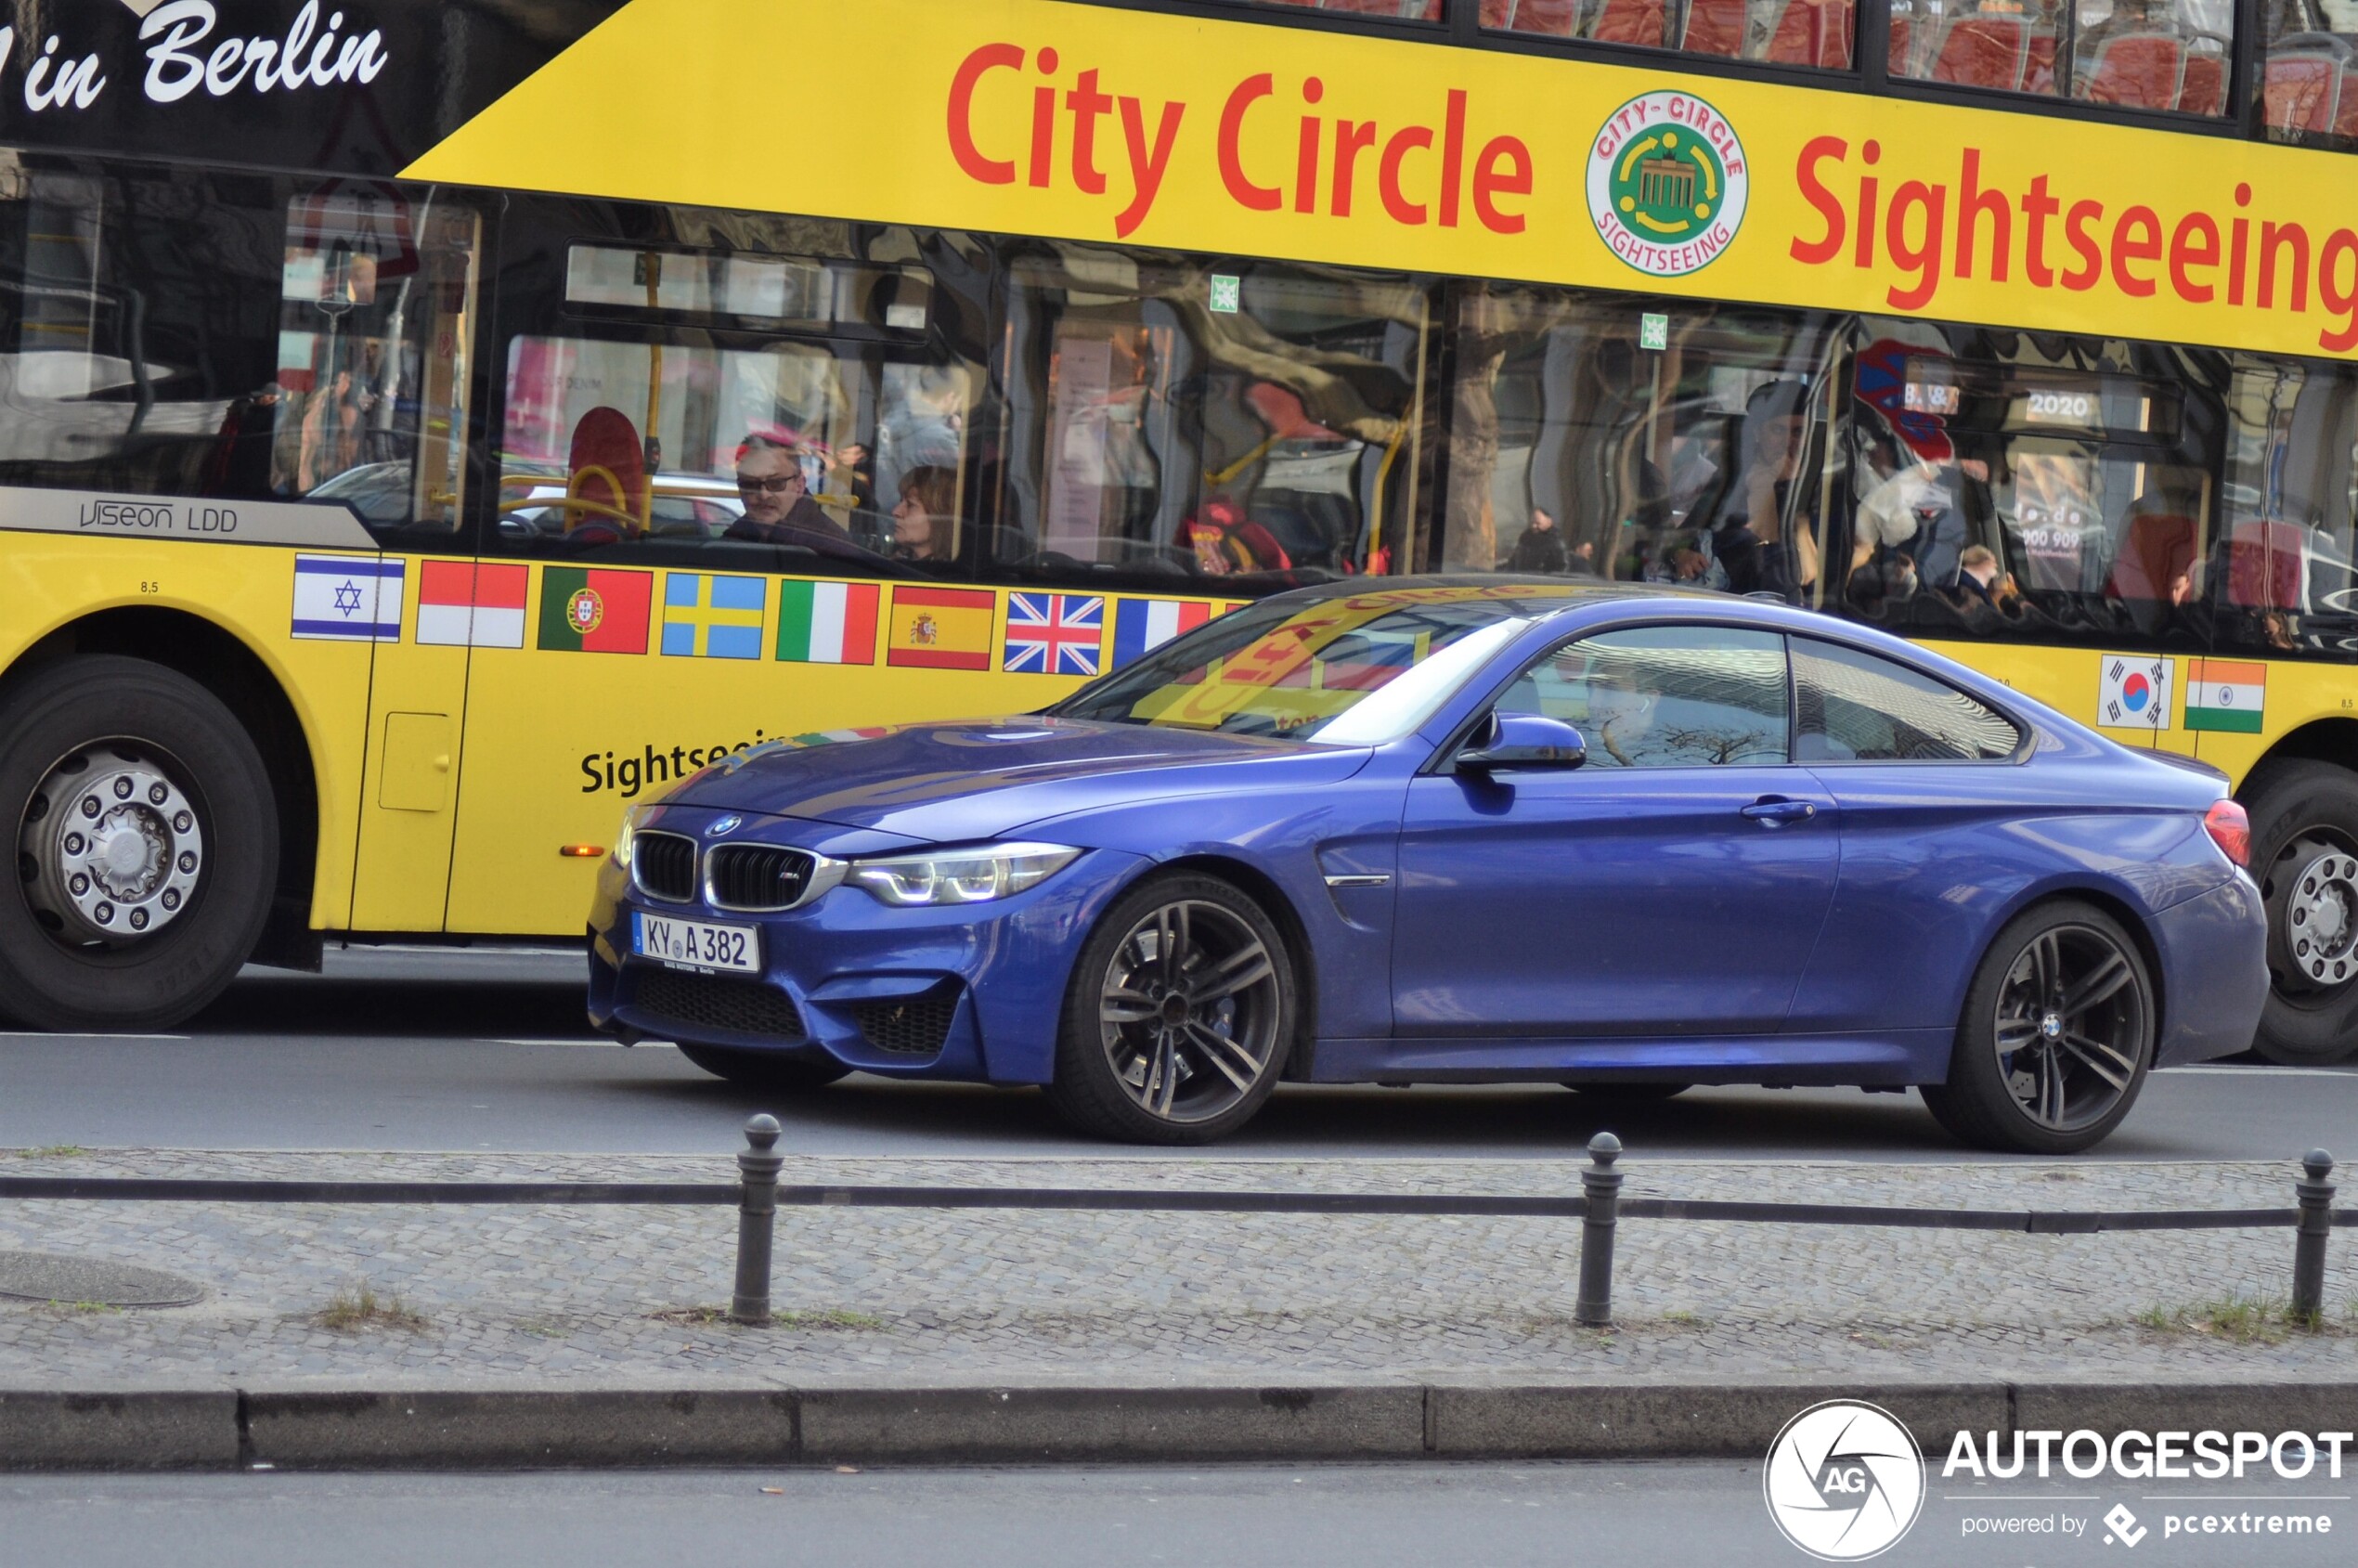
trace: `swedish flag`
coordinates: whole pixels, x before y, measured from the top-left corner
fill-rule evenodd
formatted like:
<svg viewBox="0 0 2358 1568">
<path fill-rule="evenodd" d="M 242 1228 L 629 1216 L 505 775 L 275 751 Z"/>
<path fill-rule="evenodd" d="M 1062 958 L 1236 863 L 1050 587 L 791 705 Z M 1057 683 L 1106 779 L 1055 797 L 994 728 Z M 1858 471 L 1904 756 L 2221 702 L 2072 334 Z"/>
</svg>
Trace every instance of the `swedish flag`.
<svg viewBox="0 0 2358 1568">
<path fill-rule="evenodd" d="M 767 578 L 674 572 L 667 573 L 660 650 L 664 655 L 758 660 L 761 657 Z"/>
</svg>

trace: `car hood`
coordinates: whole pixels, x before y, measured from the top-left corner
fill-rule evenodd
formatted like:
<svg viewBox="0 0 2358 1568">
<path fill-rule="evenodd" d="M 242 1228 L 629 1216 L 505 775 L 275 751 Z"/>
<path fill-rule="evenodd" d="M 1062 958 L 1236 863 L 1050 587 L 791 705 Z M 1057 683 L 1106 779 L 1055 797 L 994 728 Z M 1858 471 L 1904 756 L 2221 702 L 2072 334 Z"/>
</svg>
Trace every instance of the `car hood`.
<svg viewBox="0 0 2358 1568">
<path fill-rule="evenodd" d="M 1369 752 L 1249 736 L 1026 716 L 832 732 L 771 743 L 734 755 L 688 780 L 666 803 L 786 817 L 874 829 L 932 842 L 968 842 L 1004 836 L 1028 823 L 1138 800 L 1229 791 L 1315 788 L 1346 780 L 1366 764 Z"/>
</svg>

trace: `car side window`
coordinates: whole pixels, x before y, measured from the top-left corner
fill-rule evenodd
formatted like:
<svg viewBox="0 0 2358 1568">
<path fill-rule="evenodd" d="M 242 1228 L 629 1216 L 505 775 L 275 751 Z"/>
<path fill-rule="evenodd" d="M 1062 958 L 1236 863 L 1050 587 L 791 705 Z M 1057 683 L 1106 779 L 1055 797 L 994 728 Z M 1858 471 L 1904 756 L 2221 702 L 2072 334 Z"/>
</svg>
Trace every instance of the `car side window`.
<svg viewBox="0 0 2358 1568">
<path fill-rule="evenodd" d="M 2022 740 L 2016 725 L 1961 691 L 1880 656 L 1807 638 L 1794 638 L 1791 643 L 1799 720 L 1795 754 L 1800 761 L 1969 760 L 2003 758 L 2014 754 Z"/>
<path fill-rule="evenodd" d="M 1640 628 L 1600 634 L 1565 644 L 1539 659 L 1502 695 L 1497 711 L 1539 714 L 1576 726 L 1587 742 L 1588 768 L 1650 768 L 1778 764 L 1788 760 L 1786 654 L 1780 635 L 1730 628 L 1675 626 Z"/>
</svg>

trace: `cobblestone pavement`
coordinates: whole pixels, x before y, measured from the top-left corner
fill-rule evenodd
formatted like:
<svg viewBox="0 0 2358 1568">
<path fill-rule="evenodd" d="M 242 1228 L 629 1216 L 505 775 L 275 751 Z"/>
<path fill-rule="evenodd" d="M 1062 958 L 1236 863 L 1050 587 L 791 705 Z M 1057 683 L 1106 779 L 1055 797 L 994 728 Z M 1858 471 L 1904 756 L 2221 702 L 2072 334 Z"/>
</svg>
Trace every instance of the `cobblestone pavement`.
<svg viewBox="0 0 2358 1568">
<path fill-rule="evenodd" d="M 0 1386 L 314 1377 L 447 1382 L 467 1378 L 770 1381 L 877 1377 L 966 1381 L 1072 1374 L 1134 1381 L 1210 1377 L 1498 1374 L 1555 1378 L 1643 1373 L 1720 1379 L 1765 1374 L 2286 1378 L 2358 1369 L 2358 1236 L 2338 1232 L 2328 1282 L 2329 1332 L 2248 1345 L 2201 1328 L 2144 1327 L 2140 1314 L 2288 1294 L 2292 1238 L 2287 1230 L 2066 1237 L 1629 1220 L 1620 1228 L 1614 1332 L 1580 1330 L 1574 1319 L 1576 1221 L 794 1209 L 780 1214 L 775 1293 L 782 1327 L 745 1330 L 682 1311 L 725 1303 L 732 1285 L 733 1209 L 381 1207 L 25 1202 L 0 1206 L 0 1246 L 141 1263 L 197 1278 L 210 1294 L 195 1307 L 110 1311 L 0 1300 Z M 2042 1209 L 2289 1207 L 2294 1167 L 2283 1164 L 1654 1165 L 1626 1160 L 1626 1196 Z M 1525 1193 L 1576 1192 L 1579 1162 L 1108 1158 L 1096 1160 L 793 1160 L 785 1182 Z M 340 1179 L 733 1180 L 729 1151 L 706 1159 L 0 1150 L 0 1173 Z M 333 1295 L 363 1282 L 422 1317 L 420 1325 L 330 1330 L 317 1317 Z"/>
</svg>

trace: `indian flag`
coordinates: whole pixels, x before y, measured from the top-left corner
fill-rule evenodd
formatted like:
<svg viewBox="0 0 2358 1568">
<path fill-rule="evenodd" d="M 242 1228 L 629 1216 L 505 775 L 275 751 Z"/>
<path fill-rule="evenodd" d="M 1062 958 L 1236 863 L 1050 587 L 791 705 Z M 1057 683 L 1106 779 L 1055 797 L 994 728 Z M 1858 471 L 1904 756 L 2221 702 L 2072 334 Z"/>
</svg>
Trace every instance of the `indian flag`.
<svg viewBox="0 0 2358 1568">
<path fill-rule="evenodd" d="M 2267 667 L 2264 664 L 2196 658 L 2188 660 L 2185 688 L 2185 725 L 2188 730 L 2256 733 L 2262 731 Z"/>
<path fill-rule="evenodd" d="M 788 581 L 782 584 L 781 612 L 776 642 L 776 658 L 783 661 L 868 665 L 875 664 L 880 589 L 874 583 Z"/>
</svg>

